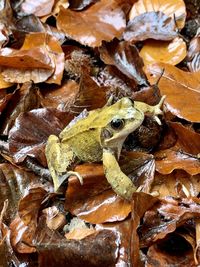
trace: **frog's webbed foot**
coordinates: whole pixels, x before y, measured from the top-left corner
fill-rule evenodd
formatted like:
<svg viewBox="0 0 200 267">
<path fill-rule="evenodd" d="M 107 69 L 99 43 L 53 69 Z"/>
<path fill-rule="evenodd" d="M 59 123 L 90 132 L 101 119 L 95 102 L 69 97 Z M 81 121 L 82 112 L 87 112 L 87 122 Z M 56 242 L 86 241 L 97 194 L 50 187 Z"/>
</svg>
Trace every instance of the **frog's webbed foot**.
<svg viewBox="0 0 200 267">
<path fill-rule="evenodd" d="M 124 174 L 121 170 L 119 165 L 115 157 L 112 153 L 111 151 L 104 149 L 103 152 L 103 163 L 104 167 L 105 175 L 109 183 L 112 187 L 112 188 L 117 194 L 118 195 L 128 200 L 131 200 L 132 196 L 132 195 L 136 190 L 136 188 L 132 182 L 129 178 L 129 177 Z"/>
<path fill-rule="evenodd" d="M 83 183 L 83 179 L 81 175 L 77 172 L 71 171 L 66 172 L 68 173 L 63 174 L 59 174 L 55 175 L 53 179 L 54 184 L 54 188 L 56 192 L 62 184 L 71 176 L 73 175 L 77 177 L 80 182 L 81 186 Z"/>
</svg>

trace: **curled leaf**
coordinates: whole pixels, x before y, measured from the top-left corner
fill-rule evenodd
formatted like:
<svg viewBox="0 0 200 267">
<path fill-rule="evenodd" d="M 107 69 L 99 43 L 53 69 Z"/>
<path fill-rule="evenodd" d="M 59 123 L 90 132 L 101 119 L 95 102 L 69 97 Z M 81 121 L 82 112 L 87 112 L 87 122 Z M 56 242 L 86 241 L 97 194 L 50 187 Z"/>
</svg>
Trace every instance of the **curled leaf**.
<svg viewBox="0 0 200 267">
<path fill-rule="evenodd" d="M 174 20 L 163 13 L 159 11 L 157 12 L 147 12 L 135 17 L 131 20 L 129 22 L 124 32 L 123 36 L 126 41 L 136 42 L 139 41 L 143 41 L 147 39 L 151 39 L 167 41 L 174 39 L 177 35 L 176 26 Z"/>
<path fill-rule="evenodd" d="M 162 12 L 168 16 L 175 20 L 180 30 L 183 28 L 185 24 L 186 14 L 186 9 L 185 4 L 183 0 L 176 0 L 178 1 L 170 0 L 155 1 L 153 0 L 138 0 L 133 6 L 130 12 L 129 16 L 130 20 L 143 13 L 148 12 L 154 11 L 154 12 L 158 11 Z"/>
</svg>

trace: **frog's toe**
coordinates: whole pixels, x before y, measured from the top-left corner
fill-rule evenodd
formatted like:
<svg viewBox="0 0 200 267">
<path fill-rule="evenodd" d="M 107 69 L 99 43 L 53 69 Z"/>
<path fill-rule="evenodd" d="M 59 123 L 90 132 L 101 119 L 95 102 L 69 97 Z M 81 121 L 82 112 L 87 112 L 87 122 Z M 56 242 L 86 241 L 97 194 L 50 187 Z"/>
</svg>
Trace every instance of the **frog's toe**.
<svg viewBox="0 0 200 267">
<path fill-rule="evenodd" d="M 72 171 L 68 171 L 68 173 L 67 173 L 69 176 L 74 175 L 77 177 L 80 182 L 81 185 L 83 185 L 83 177 L 77 172 Z"/>
</svg>

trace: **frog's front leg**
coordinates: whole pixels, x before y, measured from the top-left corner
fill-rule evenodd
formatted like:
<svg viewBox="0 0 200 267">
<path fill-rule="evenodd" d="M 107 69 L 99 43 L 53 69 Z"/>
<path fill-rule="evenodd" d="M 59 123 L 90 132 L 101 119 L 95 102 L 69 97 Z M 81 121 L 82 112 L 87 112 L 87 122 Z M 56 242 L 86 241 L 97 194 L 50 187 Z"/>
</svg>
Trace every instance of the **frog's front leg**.
<svg viewBox="0 0 200 267">
<path fill-rule="evenodd" d="M 136 188 L 128 176 L 127 176 L 122 172 L 118 163 L 115 157 L 112 152 L 104 148 L 103 153 L 103 163 L 105 174 L 106 177 L 113 190 L 120 196 L 128 200 L 131 200 L 132 196 L 132 195 L 136 190 Z"/>
<path fill-rule="evenodd" d="M 161 125 L 161 122 L 159 118 L 158 119 L 158 115 L 162 115 L 163 114 L 163 110 L 162 112 L 161 108 L 166 97 L 167 96 L 162 96 L 162 97 L 157 105 L 153 106 L 151 106 L 145 103 L 137 101 L 134 101 L 134 107 L 138 109 L 144 113 L 150 113 L 153 117 L 154 120 L 160 125 Z"/>
<path fill-rule="evenodd" d="M 79 179 L 82 184 L 82 179 L 78 173 L 70 171 L 67 172 L 67 169 L 70 164 L 74 161 L 74 153 L 66 143 L 62 143 L 57 136 L 53 135 L 50 135 L 47 142 L 45 150 L 48 166 L 50 172 L 53 180 L 54 186 L 55 191 L 57 191 L 61 184 L 71 175 L 76 175 Z"/>
</svg>

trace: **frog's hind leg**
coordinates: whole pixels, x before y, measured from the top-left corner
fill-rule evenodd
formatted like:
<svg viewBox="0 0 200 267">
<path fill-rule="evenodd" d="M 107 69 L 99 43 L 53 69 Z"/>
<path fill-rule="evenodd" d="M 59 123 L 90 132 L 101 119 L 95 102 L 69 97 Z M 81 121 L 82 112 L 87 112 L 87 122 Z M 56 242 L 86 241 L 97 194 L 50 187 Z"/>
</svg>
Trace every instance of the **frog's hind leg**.
<svg viewBox="0 0 200 267">
<path fill-rule="evenodd" d="M 53 180 L 54 186 L 55 191 L 57 191 L 61 184 L 71 175 L 76 175 L 78 179 L 79 179 L 82 184 L 82 178 L 78 173 L 69 171 L 67 173 L 67 169 L 74 160 L 75 156 L 73 152 L 70 147 L 66 144 L 65 143 L 61 143 L 58 137 L 54 135 L 51 135 L 48 139 L 48 141 L 45 150 L 48 166 L 50 172 Z"/>
</svg>

